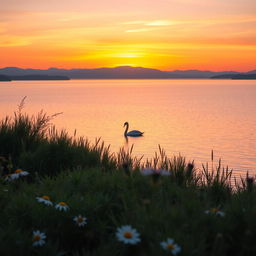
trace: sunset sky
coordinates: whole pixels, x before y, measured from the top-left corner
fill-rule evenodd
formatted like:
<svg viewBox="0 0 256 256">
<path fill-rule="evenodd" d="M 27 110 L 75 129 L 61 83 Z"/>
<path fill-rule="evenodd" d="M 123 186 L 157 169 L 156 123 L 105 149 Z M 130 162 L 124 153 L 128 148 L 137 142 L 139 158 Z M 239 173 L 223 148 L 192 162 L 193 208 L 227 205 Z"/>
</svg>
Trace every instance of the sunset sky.
<svg viewBox="0 0 256 256">
<path fill-rule="evenodd" d="M 0 1 L 0 67 L 13 66 L 25 68 L 47 68 L 51 67 L 66 68 L 86 68 L 111 67 L 124 65 L 139 66 L 164 70 L 187 69 L 216 70 L 215 71 L 227 70 L 248 71 L 256 68 L 256 0 L 121 0 L 19 0 Z"/>
</svg>

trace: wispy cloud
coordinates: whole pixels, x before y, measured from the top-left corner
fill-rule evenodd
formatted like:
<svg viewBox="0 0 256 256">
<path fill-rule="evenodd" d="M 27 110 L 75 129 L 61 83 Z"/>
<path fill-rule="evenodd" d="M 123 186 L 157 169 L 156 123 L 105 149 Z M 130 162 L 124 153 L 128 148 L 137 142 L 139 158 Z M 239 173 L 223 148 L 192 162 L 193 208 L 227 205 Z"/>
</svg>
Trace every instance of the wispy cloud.
<svg viewBox="0 0 256 256">
<path fill-rule="evenodd" d="M 131 21 L 125 22 L 122 24 L 129 25 L 137 25 L 154 26 L 169 26 L 177 23 L 179 21 L 165 20 L 134 20 L 136 21 Z"/>
<path fill-rule="evenodd" d="M 125 31 L 125 32 L 130 33 L 146 32 L 154 30 L 151 28 L 140 28 L 138 29 L 130 29 Z"/>
<path fill-rule="evenodd" d="M 176 21 L 166 20 L 157 20 L 153 21 L 145 23 L 146 26 L 170 26 L 178 23 L 177 21 L 175 22 Z"/>
<path fill-rule="evenodd" d="M 219 55 L 223 59 L 232 60 L 236 57 L 252 63 L 256 55 L 256 15 L 237 10 L 234 12 L 224 13 L 225 8 L 208 8 L 213 6 L 212 2 L 223 3 L 219 0 L 214 1 L 206 0 L 197 6 L 193 3 L 201 3 L 199 0 L 161 0 L 157 2 L 152 0 L 132 0 L 127 2 L 123 0 L 106 1 L 98 0 L 91 1 L 77 0 L 72 1 L 62 0 L 62 6 L 57 5 L 57 1 L 47 0 L 43 1 L 27 0 L 9 0 L 1 6 L 0 15 L 0 47 L 6 47 L 5 51 L 0 50 L 5 59 L 1 62 L 12 63 L 11 59 L 26 63 L 29 67 L 30 60 L 34 58 L 34 64 L 41 58 L 47 67 L 47 61 L 55 61 L 75 66 L 78 61 L 82 65 L 111 65 L 117 63 L 131 63 L 133 58 L 135 64 L 142 64 L 166 65 L 175 59 L 183 62 L 192 63 L 201 58 L 202 63 L 207 59 L 211 62 L 212 58 Z M 231 0 L 227 0 L 232 10 Z M 76 3 L 76 9 L 70 8 Z M 247 4 L 250 0 L 244 0 Z M 146 7 L 140 8 L 140 4 Z M 233 0 L 239 2 L 243 0 Z"/>
</svg>

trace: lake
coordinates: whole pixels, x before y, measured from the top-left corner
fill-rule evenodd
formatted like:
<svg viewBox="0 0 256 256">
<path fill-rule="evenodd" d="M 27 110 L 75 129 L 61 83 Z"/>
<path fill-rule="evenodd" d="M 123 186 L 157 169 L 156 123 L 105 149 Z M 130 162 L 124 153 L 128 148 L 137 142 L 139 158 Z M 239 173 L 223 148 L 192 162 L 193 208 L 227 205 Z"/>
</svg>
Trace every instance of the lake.
<svg viewBox="0 0 256 256">
<path fill-rule="evenodd" d="M 64 112 L 52 121 L 59 129 L 64 128 L 72 135 L 76 129 L 76 134 L 83 136 L 94 142 L 96 137 L 101 137 L 104 142 L 111 145 L 111 151 L 116 152 L 122 147 L 129 148 L 134 144 L 133 155 L 140 156 L 144 155 L 144 159 L 152 157 L 160 144 L 169 156 L 181 154 L 189 161 L 195 160 L 196 166 L 200 168 L 202 163 L 211 162 L 211 150 L 214 150 L 214 161 L 216 165 L 220 157 L 222 162 L 232 168 L 237 175 L 243 174 L 247 171 L 253 174 L 256 170 L 256 80 L 219 80 L 195 79 L 173 80 L 81 80 L 59 81 L 17 81 L 0 83 L 0 118 L 13 114 L 23 97 L 27 96 L 23 111 L 28 113 L 35 114 L 42 109 L 49 114 Z M 129 130 L 137 129 L 145 132 L 143 137 L 125 139 L 123 135 L 124 131 L 123 125 L 127 120 L 130 125 Z"/>
</svg>

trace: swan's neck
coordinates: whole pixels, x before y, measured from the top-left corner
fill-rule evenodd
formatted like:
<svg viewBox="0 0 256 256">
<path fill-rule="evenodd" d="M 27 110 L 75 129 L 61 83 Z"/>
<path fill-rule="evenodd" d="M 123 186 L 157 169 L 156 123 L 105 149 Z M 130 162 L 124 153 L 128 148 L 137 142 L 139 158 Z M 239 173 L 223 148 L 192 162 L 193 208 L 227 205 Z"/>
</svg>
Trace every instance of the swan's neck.
<svg viewBox="0 0 256 256">
<path fill-rule="evenodd" d="M 127 136 L 127 132 L 129 127 L 129 124 L 124 125 L 126 126 L 124 134 L 124 136 Z"/>
</svg>

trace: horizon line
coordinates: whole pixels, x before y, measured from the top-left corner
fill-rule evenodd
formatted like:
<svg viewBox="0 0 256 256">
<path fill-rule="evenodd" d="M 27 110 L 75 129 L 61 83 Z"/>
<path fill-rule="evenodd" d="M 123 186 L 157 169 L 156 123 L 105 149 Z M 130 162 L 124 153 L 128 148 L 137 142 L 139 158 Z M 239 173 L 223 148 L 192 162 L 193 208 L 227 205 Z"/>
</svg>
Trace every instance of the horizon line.
<svg viewBox="0 0 256 256">
<path fill-rule="evenodd" d="M 211 72 L 238 72 L 243 73 L 250 72 L 256 70 L 256 67 L 253 69 L 246 71 L 240 71 L 229 69 L 231 70 L 225 70 L 215 71 L 209 70 L 193 69 L 181 69 L 167 70 L 163 70 L 155 68 L 148 68 L 142 66 L 138 66 L 120 65 L 122 66 L 106 67 L 87 68 L 74 68 L 76 67 L 70 68 L 51 67 L 45 68 L 32 68 L 34 67 L 23 68 L 15 66 L 10 66 L 0 67 L 0 69 L 9 68 L 27 69 L 42 70 L 57 69 L 72 70 L 76 69 L 81 70 L 85 69 L 86 70 L 105 69 L 124 68 L 124 67 L 131 68 L 136 68 L 151 69 L 160 71 L 165 72 L 184 71 L 192 71 Z"/>
</svg>

